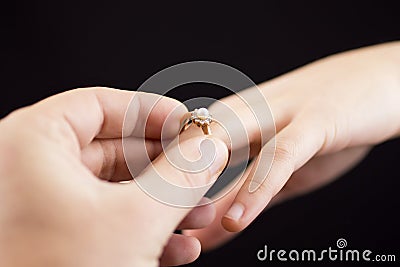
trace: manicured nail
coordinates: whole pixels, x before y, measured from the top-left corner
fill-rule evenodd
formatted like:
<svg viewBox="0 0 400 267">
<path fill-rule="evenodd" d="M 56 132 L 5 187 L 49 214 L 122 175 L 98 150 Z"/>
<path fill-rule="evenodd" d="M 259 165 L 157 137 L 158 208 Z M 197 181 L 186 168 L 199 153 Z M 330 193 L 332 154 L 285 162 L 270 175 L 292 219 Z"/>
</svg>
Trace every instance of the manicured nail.
<svg viewBox="0 0 400 267">
<path fill-rule="evenodd" d="M 224 216 L 235 221 L 238 221 L 242 216 L 244 212 L 244 206 L 242 204 L 238 203 L 234 203 L 230 208 L 228 211 Z"/>
</svg>

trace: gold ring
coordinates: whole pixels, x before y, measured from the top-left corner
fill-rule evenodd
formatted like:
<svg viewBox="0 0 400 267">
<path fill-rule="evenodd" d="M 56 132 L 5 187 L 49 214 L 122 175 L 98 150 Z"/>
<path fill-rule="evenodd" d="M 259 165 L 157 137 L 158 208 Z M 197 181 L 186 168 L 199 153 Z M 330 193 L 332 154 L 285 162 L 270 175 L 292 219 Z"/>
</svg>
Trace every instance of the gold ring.
<svg viewBox="0 0 400 267">
<path fill-rule="evenodd" d="M 207 109 L 208 108 L 201 108 L 197 109 L 193 110 L 195 111 L 188 112 L 182 117 L 181 122 L 180 133 L 188 128 L 191 124 L 195 124 L 196 126 L 200 127 L 205 135 L 211 135 L 211 128 L 210 126 L 212 122 L 214 122 L 218 123 L 214 118 L 213 120 L 212 116 Z"/>
</svg>

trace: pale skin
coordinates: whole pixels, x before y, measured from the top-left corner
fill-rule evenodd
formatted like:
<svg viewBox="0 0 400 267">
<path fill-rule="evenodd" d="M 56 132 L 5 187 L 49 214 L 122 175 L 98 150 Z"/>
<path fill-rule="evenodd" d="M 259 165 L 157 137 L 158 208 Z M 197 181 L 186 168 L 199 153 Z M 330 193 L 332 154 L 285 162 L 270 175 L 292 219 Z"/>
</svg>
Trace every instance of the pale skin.
<svg viewBox="0 0 400 267">
<path fill-rule="evenodd" d="M 108 266 L 137 266 L 180 265 L 193 261 L 200 254 L 200 243 L 196 238 L 172 233 L 176 229 L 191 229 L 205 226 L 213 220 L 215 213 L 213 206 L 202 206 L 194 209 L 174 207 L 161 203 L 143 192 L 135 182 L 121 184 L 116 182 L 132 179 L 124 160 L 121 138 L 125 111 L 134 92 L 102 88 L 90 88 L 69 91 L 46 99 L 36 104 L 16 111 L 0 121 L 0 266 Z M 215 179 L 222 172 L 228 157 L 228 150 L 222 141 L 210 137 L 216 147 L 216 159 L 208 171 L 194 175 L 181 172 L 171 167 L 161 152 L 160 133 L 165 118 L 173 109 L 180 107 L 175 123 L 167 126 L 168 137 L 173 138 L 179 131 L 179 119 L 186 110 L 178 101 L 164 97 L 151 112 L 147 121 L 145 141 L 149 158 L 154 160 L 153 167 L 165 178 L 189 186 L 191 178 L 207 183 Z M 199 156 L 199 144 L 205 138 L 197 136 L 180 142 L 180 150 L 189 158 Z M 140 124 L 147 119 L 142 115 L 156 95 L 140 94 L 140 106 L 134 115 L 136 124 Z M 151 167 L 142 166 L 142 173 L 134 179 L 145 179 L 152 175 Z M 202 201 L 200 196 L 195 201 Z"/>
<path fill-rule="evenodd" d="M 124 113 L 132 92 L 96 88 L 68 92 L 15 112 L 0 121 L 0 256 L 0 266 L 118 266 L 148 266 L 184 264 L 194 260 L 200 252 L 199 238 L 204 249 L 209 249 L 222 244 L 249 225 L 267 206 L 310 191 L 328 183 L 360 161 L 372 146 L 400 135 L 400 43 L 395 42 L 356 50 L 323 59 L 260 85 L 260 90 L 268 101 L 275 119 L 277 148 L 271 170 L 263 183 L 256 191 L 249 193 L 249 184 L 253 174 L 250 167 L 237 187 L 225 197 L 215 203 L 216 213 L 211 205 L 192 210 L 176 208 L 162 204 L 147 195 L 134 183 L 127 184 L 107 183 L 102 180 L 114 182 L 132 179 L 124 163 L 120 139 Z M 188 176 L 168 168 L 158 140 L 163 118 L 180 104 L 166 97 L 160 108 L 155 110 L 148 122 L 152 127 L 146 138 L 149 156 L 154 161 L 157 169 L 173 180 L 188 181 Z M 248 111 L 234 95 L 221 100 L 238 112 L 245 122 L 252 146 L 252 157 L 260 153 L 257 128 Z M 215 174 L 204 173 L 204 182 L 214 179 L 223 169 L 227 156 L 226 148 L 219 139 L 226 140 L 226 134 L 215 125 L 213 135 L 221 158 Z M 193 128 L 183 134 L 191 140 L 187 153 L 197 157 L 198 151 L 192 142 L 200 142 L 201 130 L 194 134 Z M 215 118 L 228 120 L 216 104 L 209 109 Z M 201 228 L 205 229 L 183 231 L 193 237 L 171 234 L 176 229 Z M 172 126 L 171 137 L 178 132 L 179 117 L 177 112 L 176 125 Z M 147 173 L 145 169 L 140 176 L 145 179 Z M 233 206 L 233 212 L 227 212 Z"/>
<path fill-rule="evenodd" d="M 266 208 L 277 203 L 305 193 L 327 184 L 358 163 L 368 152 L 372 146 L 400 136 L 400 42 L 393 42 L 359 49 L 327 57 L 259 85 L 259 89 L 255 88 L 247 89 L 246 93 L 250 94 L 255 90 L 260 90 L 268 101 L 276 123 L 276 152 L 270 171 L 266 177 L 255 177 L 265 179 L 256 191 L 249 193 L 249 185 L 254 175 L 253 168 L 255 164 L 251 164 L 241 181 L 228 195 L 216 202 L 217 216 L 211 225 L 203 229 L 186 231 L 185 233 L 199 238 L 205 250 L 217 247 L 226 242 L 246 227 Z M 259 130 L 249 110 L 235 95 L 220 100 L 237 112 L 250 136 L 250 144 L 253 144 L 251 154 L 255 156 L 260 152 Z M 220 110 L 220 103 L 215 103 L 210 109 L 214 116 L 229 123 L 239 123 L 226 117 Z M 213 132 L 226 141 L 226 133 L 216 125 Z"/>
</svg>

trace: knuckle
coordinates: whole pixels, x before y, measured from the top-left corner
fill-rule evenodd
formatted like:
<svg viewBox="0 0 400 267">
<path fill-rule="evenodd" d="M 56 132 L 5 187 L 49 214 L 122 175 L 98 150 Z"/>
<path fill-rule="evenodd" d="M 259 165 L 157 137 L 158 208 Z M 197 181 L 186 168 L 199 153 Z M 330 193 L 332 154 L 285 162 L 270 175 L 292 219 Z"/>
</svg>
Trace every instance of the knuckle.
<svg viewBox="0 0 400 267">
<path fill-rule="evenodd" d="M 281 163 L 279 164 L 284 164 L 286 168 L 287 167 L 293 169 L 293 165 L 294 159 L 296 152 L 296 146 L 294 141 L 284 140 L 277 140 L 276 143 L 275 153 L 275 157 L 274 161 Z"/>
<path fill-rule="evenodd" d="M 100 174 L 101 177 L 107 179 L 107 180 L 111 179 L 114 175 L 116 170 L 117 160 L 117 151 L 116 144 L 113 142 L 115 141 L 107 142 L 107 140 L 99 140 L 99 142 L 103 155 L 103 161 Z"/>
</svg>

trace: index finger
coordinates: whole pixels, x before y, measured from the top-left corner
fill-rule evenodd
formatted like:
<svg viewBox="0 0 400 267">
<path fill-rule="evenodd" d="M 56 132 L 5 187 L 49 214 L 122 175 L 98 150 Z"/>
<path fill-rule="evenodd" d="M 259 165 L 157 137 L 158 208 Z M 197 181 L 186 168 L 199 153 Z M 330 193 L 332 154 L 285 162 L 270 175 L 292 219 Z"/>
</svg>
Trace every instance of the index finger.
<svg viewBox="0 0 400 267">
<path fill-rule="evenodd" d="M 179 128 L 179 119 L 187 109 L 179 102 L 170 98 L 154 94 L 121 90 L 106 88 L 95 87 L 89 88 L 77 89 L 65 92 L 48 98 L 38 103 L 33 106 L 34 110 L 57 121 L 60 121 L 62 130 L 73 131 L 81 148 L 90 143 L 95 138 L 121 138 L 123 134 L 123 126 L 126 111 L 130 111 L 130 119 L 135 120 L 130 123 L 134 127 L 137 125 L 145 125 L 145 130 L 146 138 L 159 139 L 161 135 L 161 131 L 165 120 L 170 113 L 177 119 L 168 116 L 169 123 L 166 127 L 170 128 L 164 133 L 166 138 L 171 138 L 178 134 Z M 134 103 L 130 104 L 134 97 Z M 135 134 L 133 127 L 132 133 Z"/>
</svg>

